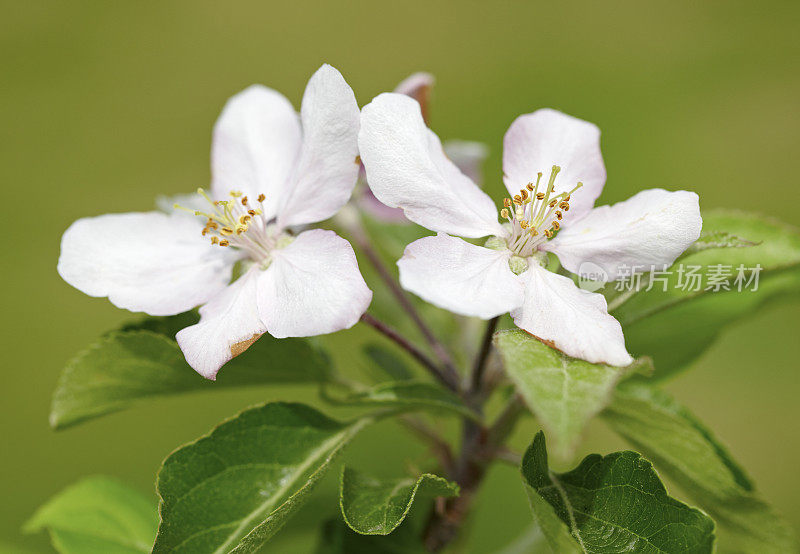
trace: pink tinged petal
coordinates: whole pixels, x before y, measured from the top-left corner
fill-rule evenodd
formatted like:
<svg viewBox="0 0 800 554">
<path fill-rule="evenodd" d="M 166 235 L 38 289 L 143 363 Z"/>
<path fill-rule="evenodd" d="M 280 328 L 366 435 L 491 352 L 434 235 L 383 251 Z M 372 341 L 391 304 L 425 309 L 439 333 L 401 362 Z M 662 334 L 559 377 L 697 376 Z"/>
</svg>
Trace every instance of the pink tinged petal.
<svg viewBox="0 0 800 554">
<path fill-rule="evenodd" d="M 545 244 L 544 249 L 554 252 L 564 267 L 574 273 L 586 273 L 585 268 L 602 268 L 608 281 L 630 274 L 634 266 L 638 266 L 638 271 L 662 270 L 669 266 L 681 253 L 699 238 L 702 222 L 697 194 L 685 191 L 668 192 L 662 189 L 644 190 L 625 201 L 609 206 L 602 206 L 594 209 L 586 216 L 560 231 L 553 240 Z"/>
<path fill-rule="evenodd" d="M 262 193 L 267 197 L 263 203 L 265 216 L 269 219 L 275 216 L 277 210 L 287 195 L 301 146 L 301 130 L 299 118 L 291 103 L 280 93 L 260 85 L 253 85 L 229 99 L 214 127 L 211 156 L 212 170 L 212 195 L 218 199 L 227 199 L 229 191 L 241 191 L 254 201 Z"/>
<path fill-rule="evenodd" d="M 557 165 L 562 169 L 556 178 L 554 190 L 556 194 L 572 190 L 579 181 L 584 185 L 570 197 L 570 211 L 565 213 L 564 222 L 577 220 L 591 209 L 602 191 L 606 178 L 606 172 L 600 149 L 600 130 L 593 124 L 551 109 L 540 109 L 533 113 L 520 116 L 513 122 L 504 137 L 503 167 L 505 185 L 511 195 L 517 194 L 529 182 L 536 183 L 538 171 L 543 174 L 540 190 L 546 185 L 553 165 Z"/>
<path fill-rule="evenodd" d="M 302 147 L 291 191 L 280 210 L 278 222 L 282 227 L 314 223 L 331 217 L 348 201 L 357 180 L 359 169 L 357 138 L 359 127 L 359 110 L 353 91 L 338 71 L 326 63 L 310 79 L 304 94 L 301 111 L 303 138 Z"/>
<path fill-rule="evenodd" d="M 446 155 L 458 168 L 462 173 L 468 177 L 475 183 L 479 185 L 483 184 L 483 166 L 489 154 L 489 148 L 484 144 L 479 142 L 458 140 L 448 140 L 443 144 L 443 148 Z"/>
<path fill-rule="evenodd" d="M 510 270 L 508 262 L 510 255 L 509 250 L 495 250 L 473 245 L 461 239 L 444 234 L 420 239 L 408 245 L 403 256 L 398 262 L 401 285 L 430 303 L 458 314 L 489 319 L 519 307 L 523 301 L 523 283 Z"/>
<path fill-rule="evenodd" d="M 359 145 L 370 188 L 378 199 L 389 207 L 402 207 L 408 219 L 431 230 L 469 237 L 503 234 L 502 228 L 498 222 L 498 212 L 490 197 L 483 192 L 446 157 L 438 137 L 425 127 L 418 104 L 406 96 L 384 92 L 363 108 L 359 138 Z"/>
<path fill-rule="evenodd" d="M 267 270 L 261 272 L 258 283 L 258 304 L 260 316 L 270 334 L 278 338 L 320 335 L 348 328 L 354 325 L 370 304 L 372 293 L 361 276 L 353 249 L 347 241 L 331 231 L 315 229 L 301 233 L 288 247 L 273 252 L 273 260 Z"/>
<path fill-rule="evenodd" d="M 429 122 L 429 108 L 431 92 L 436 79 L 431 74 L 424 72 L 419 72 L 411 75 L 405 79 L 395 88 L 394 92 L 398 94 L 402 94 L 410 97 L 417 101 L 420 105 L 423 120 L 427 123 Z"/>
<path fill-rule="evenodd" d="M 570 356 L 594 363 L 603 363 L 615 366 L 625 366 L 633 361 L 625 348 L 624 337 L 619 322 L 607 313 L 607 303 L 602 295 L 579 289 L 571 279 L 548 271 L 534 262 L 527 271 L 519 276 L 525 281 L 525 296 L 523 305 L 510 313 L 517 326 Z"/>
<path fill-rule="evenodd" d="M 402 209 L 398 208 L 392 208 L 379 201 L 368 187 L 364 187 L 360 194 L 359 205 L 368 213 L 375 218 L 379 220 L 391 223 L 403 223 L 410 224 L 411 222 L 406 218 Z"/>
<path fill-rule="evenodd" d="M 249 270 L 236 281 L 225 288 L 200 309 L 201 321 L 178 332 L 176 339 L 190 366 L 201 375 L 208 379 L 214 380 L 219 369 L 227 362 L 243 352 L 265 332 L 266 328 L 259 318 L 257 304 L 257 284 L 261 271 L 256 268 Z"/>
<path fill-rule="evenodd" d="M 111 214 L 78 220 L 69 227 L 62 237 L 58 271 L 66 282 L 90 296 L 99 297 L 107 296 L 114 305 L 135 312 L 142 311 L 154 316 L 172 315 L 189 310 L 205 302 L 228 284 L 237 253 L 212 245 L 201 235 L 202 221 L 178 215 L 170 215 L 158 212 L 142 213 Z"/>
</svg>

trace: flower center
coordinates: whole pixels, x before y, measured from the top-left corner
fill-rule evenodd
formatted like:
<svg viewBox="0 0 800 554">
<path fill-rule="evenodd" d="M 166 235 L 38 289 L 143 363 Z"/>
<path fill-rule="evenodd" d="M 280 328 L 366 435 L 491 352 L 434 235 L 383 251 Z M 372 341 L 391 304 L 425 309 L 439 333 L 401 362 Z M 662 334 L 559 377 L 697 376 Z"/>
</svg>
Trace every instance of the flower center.
<svg viewBox="0 0 800 554">
<path fill-rule="evenodd" d="M 500 211 L 501 218 L 507 220 L 511 227 L 509 235 L 506 240 L 507 247 L 518 256 L 526 258 L 534 254 L 540 245 L 552 238 L 559 229 L 563 213 L 569 210 L 569 201 L 572 194 L 584 185 L 580 182 L 568 192 L 553 195 L 555 181 L 561 167 L 553 165 L 547 186 L 540 190 L 542 172 L 538 173 L 536 183 L 529 183 L 511 198 L 504 198 L 504 206 Z"/>
<path fill-rule="evenodd" d="M 208 236 L 212 245 L 237 248 L 247 252 L 253 261 L 265 264 L 269 263 L 271 250 L 285 246 L 292 240 L 290 235 L 282 232 L 264 216 L 263 202 L 265 198 L 265 194 L 260 194 L 252 205 L 248 197 L 237 191 L 230 191 L 231 200 L 212 200 L 203 189 L 199 188 L 197 192 L 209 203 L 211 210 L 207 212 L 192 210 L 177 204 L 173 207 L 207 218 L 206 224 L 201 232 L 202 236 Z"/>
</svg>

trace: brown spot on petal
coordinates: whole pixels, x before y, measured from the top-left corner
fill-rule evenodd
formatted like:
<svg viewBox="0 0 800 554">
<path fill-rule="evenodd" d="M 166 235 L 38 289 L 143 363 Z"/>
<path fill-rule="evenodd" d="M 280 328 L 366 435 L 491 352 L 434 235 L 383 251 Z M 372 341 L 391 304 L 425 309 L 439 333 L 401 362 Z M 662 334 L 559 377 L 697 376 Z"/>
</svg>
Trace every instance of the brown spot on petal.
<svg viewBox="0 0 800 554">
<path fill-rule="evenodd" d="M 254 333 L 252 337 L 243 341 L 238 342 L 230 346 L 230 352 L 234 358 L 238 356 L 248 349 L 252 344 L 258 340 L 263 333 Z"/>
<path fill-rule="evenodd" d="M 521 329 L 522 331 L 543 343 L 544 344 L 553 349 L 563 353 L 560 349 L 556 347 L 555 343 L 551 340 L 541 338 L 527 331 L 528 330 Z"/>
</svg>

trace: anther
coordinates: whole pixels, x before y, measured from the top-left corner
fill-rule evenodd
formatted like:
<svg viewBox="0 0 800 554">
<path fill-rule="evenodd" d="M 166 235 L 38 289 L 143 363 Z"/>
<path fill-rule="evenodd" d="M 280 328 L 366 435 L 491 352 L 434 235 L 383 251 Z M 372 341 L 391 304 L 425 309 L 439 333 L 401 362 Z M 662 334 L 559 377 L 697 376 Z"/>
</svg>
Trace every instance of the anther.
<svg viewBox="0 0 800 554">
<path fill-rule="evenodd" d="M 249 197 L 245 196 L 241 199 L 241 203 L 243 206 L 247 206 L 248 204 L 248 198 Z"/>
<path fill-rule="evenodd" d="M 506 208 L 502 208 L 500 213 L 501 217 L 505 219 L 508 219 L 509 215 L 509 213 L 507 209 Z"/>
<path fill-rule="evenodd" d="M 554 200 L 549 203 L 549 207 L 555 207 L 557 203 L 557 200 Z"/>
<path fill-rule="evenodd" d="M 545 195 L 544 193 L 540 192 L 539 191 L 536 195 L 536 197 L 539 201 L 540 200 L 544 199 Z"/>
<path fill-rule="evenodd" d="M 211 239 L 211 244 L 214 245 L 218 244 L 219 240 L 217 236 L 212 236 Z"/>
<path fill-rule="evenodd" d="M 523 201 L 528 199 L 528 191 L 525 189 L 521 189 L 520 191 L 520 195 Z"/>
<path fill-rule="evenodd" d="M 523 199 L 520 195 L 515 195 L 513 198 L 515 203 L 520 204 L 522 204 L 521 203 Z"/>
<path fill-rule="evenodd" d="M 219 241 L 219 246 L 226 247 L 230 244 L 228 240 L 223 240 Z"/>
<path fill-rule="evenodd" d="M 258 202 L 263 202 L 265 199 L 265 195 L 263 194 L 259 194 L 259 196 L 257 198 Z"/>
<path fill-rule="evenodd" d="M 553 232 L 549 229 L 544 231 L 544 234 L 547 239 L 552 238 L 553 234 Z"/>
<path fill-rule="evenodd" d="M 534 187 L 533 183 L 531 182 L 529 182 L 526 186 L 526 187 L 529 191 L 533 191 Z"/>
<path fill-rule="evenodd" d="M 511 199 L 507 198 L 504 198 L 503 203 L 504 203 L 504 207 L 508 208 L 511 207 Z"/>
<path fill-rule="evenodd" d="M 528 223 L 526 220 L 522 220 L 521 222 L 520 220 L 520 226 L 523 230 L 528 228 Z"/>
<path fill-rule="evenodd" d="M 220 233 L 227 236 L 232 235 L 234 232 L 234 230 L 229 228 L 230 227 L 223 227 L 220 229 Z"/>
<path fill-rule="evenodd" d="M 558 220 L 561 220 L 563 216 L 562 212 L 557 210 L 556 209 L 555 214 Z"/>
<path fill-rule="evenodd" d="M 556 230 L 560 229 L 560 225 L 558 221 L 553 221 L 552 223 L 552 227 L 555 231 Z"/>
</svg>

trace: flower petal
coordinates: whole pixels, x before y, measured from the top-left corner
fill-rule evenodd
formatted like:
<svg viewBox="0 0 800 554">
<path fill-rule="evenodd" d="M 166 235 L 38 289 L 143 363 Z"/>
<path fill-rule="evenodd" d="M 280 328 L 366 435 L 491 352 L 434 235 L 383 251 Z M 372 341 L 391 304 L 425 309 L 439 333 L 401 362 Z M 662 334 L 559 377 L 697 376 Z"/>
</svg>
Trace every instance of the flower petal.
<svg viewBox="0 0 800 554">
<path fill-rule="evenodd" d="M 301 145 L 301 128 L 297 113 L 289 101 L 278 92 L 260 85 L 253 85 L 229 99 L 214 127 L 211 156 L 212 170 L 212 193 L 215 199 L 227 199 L 230 191 L 241 191 L 254 199 L 261 193 L 265 194 L 264 213 L 268 220 L 274 217 L 288 193 Z"/>
<path fill-rule="evenodd" d="M 594 363 L 604 363 L 616 366 L 624 366 L 633 362 L 625 347 L 623 334 L 619 322 L 607 313 L 607 303 L 602 295 L 579 289 L 571 279 L 551 272 L 536 264 L 532 264 L 530 268 L 520 276 L 525 281 L 525 297 L 523 305 L 510 313 L 517 326 L 542 340 L 550 342 L 556 348 L 570 356 Z"/>
<path fill-rule="evenodd" d="M 489 154 L 489 149 L 485 144 L 473 141 L 455 140 L 448 140 L 443 145 L 443 149 L 446 155 L 456 166 L 460 171 L 474 182 L 480 186 L 483 182 L 483 165 Z"/>
<path fill-rule="evenodd" d="M 574 188 L 579 181 L 584 185 L 570 198 L 570 212 L 564 214 L 566 222 L 577 220 L 591 209 L 602 191 L 606 178 L 606 172 L 600 149 L 600 130 L 593 124 L 551 109 L 541 109 L 529 114 L 519 116 L 511 125 L 504 138 L 503 167 L 505 184 L 512 197 L 530 182 L 536 182 L 538 172 L 543 173 L 542 182 L 546 186 L 553 165 L 559 165 L 561 170 L 556 179 L 554 189 L 556 193 L 567 192 Z"/>
<path fill-rule="evenodd" d="M 273 260 L 269 268 L 261 273 L 258 284 L 258 304 L 260 316 L 270 334 L 278 338 L 320 335 L 348 328 L 355 324 L 371 303 L 372 293 L 361 276 L 353 249 L 348 242 L 332 231 L 315 229 L 301 233 L 288 247 L 273 252 Z"/>
<path fill-rule="evenodd" d="M 627 200 L 610 206 L 602 206 L 594 209 L 586 216 L 560 231 L 553 240 L 545 244 L 544 248 L 557 254 L 562 265 L 571 272 L 580 274 L 582 263 L 591 262 L 593 270 L 598 266 L 604 270 L 608 281 L 630 274 L 632 266 L 639 266 L 639 271 L 662 270 L 669 266 L 682 252 L 698 239 L 702 226 L 698 197 L 694 192 L 682 191 L 671 192 L 661 189 L 649 189 L 641 192 Z"/>
<path fill-rule="evenodd" d="M 429 73 L 423 72 L 419 72 L 411 75 L 405 79 L 395 88 L 394 92 L 398 94 L 402 94 L 410 97 L 417 101 L 420 105 L 422 115 L 426 125 L 429 121 L 429 107 L 431 91 L 435 81 L 434 76 Z"/>
<path fill-rule="evenodd" d="M 398 262 L 401 286 L 431 303 L 455 313 L 488 319 L 507 312 L 520 306 L 523 300 L 523 284 L 511 271 L 508 262 L 511 253 L 507 250 L 495 250 L 473 245 L 461 239 L 444 234 L 418 239 L 406 247 L 403 257 Z"/>
<path fill-rule="evenodd" d="M 359 170 L 357 138 L 359 126 L 359 110 L 353 91 L 338 71 L 326 63 L 310 78 L 304 94 L 301 111 L 303 139 L 301 151 L 292 188 L 279 212 L 279 223 L 282 227 L 307 224 L 324 220 L 335 214 L 349 199 L 357 179 Z"/>
<path fill-rule="evenodd" d="M 140 311 L 157 316 L 181 313 L 203 303 L 229 283 L 236 252 L 213 246 L 200 235 L 202 224 L 200 220 L 157 212 L 110 214 L 78 220 L 69 227 L 62 237 L 58 271 L 66 282 L 90 296 L 99 297 L 107 296 L 114 305 L 132 311 Z"/>
<path fill-rule="evenodd" d="M 189 365 L 202 376 L 214 380 L 219 369 L 227 362 L 247 349 L 266 329 L 259 317 L 257 305 L 257 284 L 260 273 L 259 268 L 252 268 L 233 283 L 225 288 L 200 309 L 201 321 L 196 324 L 179 331 L 175 337 Z"/>
<path fill-rule="evenodd" d="M 384 92 L 363 108 L 359 138 L 359 145 L 369 185 L 377 198 L 389 207 L 401 207 L 409 219 L 431 230 L 470 237 L 502 234 L 496 209 L 491 199 L 463 174 L 445 155 L 438 137 L 424 125 L 419 105 L 407 96 Z"/>
</svg>

